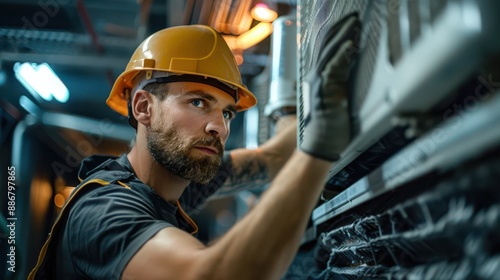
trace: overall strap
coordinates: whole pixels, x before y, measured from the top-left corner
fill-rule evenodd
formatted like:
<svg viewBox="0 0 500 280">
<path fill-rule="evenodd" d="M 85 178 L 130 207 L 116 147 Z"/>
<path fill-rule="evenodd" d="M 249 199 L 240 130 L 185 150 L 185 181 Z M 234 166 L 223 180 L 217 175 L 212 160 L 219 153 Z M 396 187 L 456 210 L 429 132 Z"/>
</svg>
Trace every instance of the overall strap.
<svg viewBox="0 0 500 280">
<path fill-rule="evenodd" d="M 109 171 L 111 170 L 101 170 L 96 172 L 95 172 L 89 177 L 77 186 L 65 203 L 53 225 L 46 241 L 42 248 L 36 265 L 29 275 L 28 280 L 38 279 L 48 280 L 53 279 L 54 271 L 53 272 L 55 258 L 56 244 L 58 243 L 51 242 L 60 238 L 61 238 L 61 230 L 65 224 L 71 208 L 75 204 L 77 200 L 90 191 L 99 187 L 111 184 L 117 184 L 127 188 L 131 188 L 126 183 L 129 179 L 133 177 L 133 174 L 125 170 Z"/>
</svg>

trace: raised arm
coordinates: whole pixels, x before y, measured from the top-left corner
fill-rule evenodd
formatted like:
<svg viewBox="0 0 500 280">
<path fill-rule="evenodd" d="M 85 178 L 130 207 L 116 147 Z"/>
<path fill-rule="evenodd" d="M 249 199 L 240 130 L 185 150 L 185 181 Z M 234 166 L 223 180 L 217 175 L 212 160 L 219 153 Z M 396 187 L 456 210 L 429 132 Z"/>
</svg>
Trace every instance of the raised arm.
<svg viewBox="0 0 500 280">
<path fill-rule="evenodd" d="M 316 203 L 323 186 L 332 162 L 337 159 L 345 144 L 346 125 L 330 118 L 344 115 L 343 99 L 345 98 L 345 84 L 349 67 L 346 59 L 353 42 L 348 42 L 358 24 L 357 18 L 352 17 L 339 27 L 338 33 L 325 48 L 327 53 L 323 60 L 329 60 L 328 64 L 320 64 L 304 82 L 309 85 L 304 92 L 306 98 L 310 98 L 312 106 L 306 117 L 309 121 L 304 140 L 274 179 L 269 189 L 265 192 L 257 206 L 215 243 L 206 247 L 187 233 L 175 228 L 166 228 L 160 231 L 135 254 L 127 265 L 122 275 L 123 279 L 279 279 L 293 259 L 308 221 L 310 214 Z M 333 93 L 324 91 L 334 87 Z M 267 176 L 271 176 L 273 172 L 270 168 Z M 255 171 L 262 168 L 257 163 Z"/>
<path fill-rule="evenodd" d="M 220 239 L 210 247 L 206 247 L 192 236 L 182 230 L 172 227 L 163 229 L 142 247 L 127 266 L 121 279 L 278 279 L 289 265 L 295 254 L 307 223 L 309 214 L 312 210 L 322 189 L 323 183 L 331 163 L 317 159 L 298 150 L 276 178 L 270 188 L 262 197 L 257 207 L 247 215 Z"/>
<path fill-rule="evenodd" d="M 274 179 L 276 175 L 283 167 L 292 154 L 296 147 L 296 121 L 294 116 L 290 116 L 279 121 L 282 128 L 276 135 L 256 149 L 244 149 L 244 148 L 232 150 L 230 154 L 232 162 L 232 171 L 230 177 L 225 181 L 223 185 L 217 193 L 217 196 L 223 196 L 232 194 L 245 189 L 260 187 Z"/>
</svg>

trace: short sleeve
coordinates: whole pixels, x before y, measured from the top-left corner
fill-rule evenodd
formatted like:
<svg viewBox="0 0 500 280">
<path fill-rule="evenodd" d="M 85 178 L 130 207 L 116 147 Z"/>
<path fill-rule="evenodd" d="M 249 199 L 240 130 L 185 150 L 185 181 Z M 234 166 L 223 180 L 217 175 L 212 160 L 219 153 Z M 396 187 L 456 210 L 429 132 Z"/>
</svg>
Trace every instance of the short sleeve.
<svg viewBox="0 0 500 280">
<path fill-rule="evenodd" d="M 160 230 L 173 225 L 159 217 L 154 208 L 153 203 L 136 191 L 119 186 L 110 185 L 96 189 L 75 204 L 70 213 L 64 237 L 67 246 L 71 255 L 74 268 L 86 278 L 93 279 L 119 279 L 126 265 L 139 249 Z"/>
</svg>

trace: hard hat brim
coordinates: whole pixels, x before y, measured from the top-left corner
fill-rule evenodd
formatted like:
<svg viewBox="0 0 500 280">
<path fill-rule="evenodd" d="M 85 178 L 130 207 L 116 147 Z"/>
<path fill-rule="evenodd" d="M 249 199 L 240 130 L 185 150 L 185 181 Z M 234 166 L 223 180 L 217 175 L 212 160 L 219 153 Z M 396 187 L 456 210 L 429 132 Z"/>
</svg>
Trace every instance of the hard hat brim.
<svg viewBox="0 0 500 280">
<path fill-rule="evenodd" d="M 124 116 L 128 116 L 127 102 L 128 102 L 127 90 L 133 90 L 132 80 L 139 72 L 148 70 L 155 71 L 159 69 L 151 68 L 141 68 L 139 69 L 132 69 L 121 74 L 116 80 L 111 91 L 114 92 L 121 93 L 121 96 L 116 94 L 110 95 L 106 101 L 107 105 L 114 110 Z M 244 111 L 249 109 L 257 104 L 257 99 L 247 88 L 226 80 L 208 75 L 201 75 L 197 73 L 178 71 L 173 72 L 177 74 L 193 75 L 206 77 L 216 79 L 222 82 L 229 84 L 238 88 L 238 101 L 236 104 L 236 108 L 238 112 Z"/>
</svg>

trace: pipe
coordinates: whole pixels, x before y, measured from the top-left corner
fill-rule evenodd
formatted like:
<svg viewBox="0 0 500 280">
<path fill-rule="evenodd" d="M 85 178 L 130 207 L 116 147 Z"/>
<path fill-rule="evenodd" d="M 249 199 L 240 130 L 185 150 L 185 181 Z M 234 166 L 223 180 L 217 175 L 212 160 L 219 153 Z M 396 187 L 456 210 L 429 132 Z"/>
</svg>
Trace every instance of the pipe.
<svg viewBox="0 0 500 280">
<path fill-rule="evenodd" d="M 271 77 L 269 95 L 269 99 L 265 109 L 265 114 L 274 118 L 279 117 L 280 114 L 286 114 L 295 112 L 297 101 L 296 95 L 297 71 L 297 45 L 296 41 L 297 35 L 296 20 L 294 15 L 280 17 L 273 22 L 274 30 L 272 37 L 272 50 Z"/>
<path fill-rule="evenodd" d="M 77 0 L 77 10 L 82 21 L 85 26 L 86 29 L 90 36 L 91 36 L 92 42 L 98 53 L 101 54 L 104 50 L 101 44 L 99 43 L 97 34 L 90 19 L 90 17 L 86 8 L 83 0 Z"/>
<path fill-rule="evenodd" d="M 98 36 L 92 23 L 90 17 L 86 8 L 83 0 L 77 0 L 77 9 L 80 16 L 85 26 L 87 31 L 91 37 L 92 41 L 93 44 L 96 49 L 98 54 L 103 54 L 104 50 L 103 46 L 99 43 Z M 114 84 L 114 76 L 112 70 L 108 69 L 106 72 L 106 76 L 109 83 L 112 85 Z"/>
<path fill-rule="evenodd" d="M 140 23 L 137 32 L 137 36 L 136 38 L 138 42 L 140 42 L 146 38 L 147 34 L 148 27 L 148 23 L 152 2 L 151 0 L 143 0 L 139 1 L 141 3 L 140 16 Z"/>
</svg>

